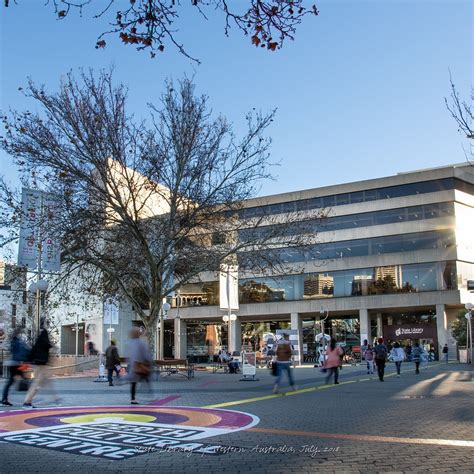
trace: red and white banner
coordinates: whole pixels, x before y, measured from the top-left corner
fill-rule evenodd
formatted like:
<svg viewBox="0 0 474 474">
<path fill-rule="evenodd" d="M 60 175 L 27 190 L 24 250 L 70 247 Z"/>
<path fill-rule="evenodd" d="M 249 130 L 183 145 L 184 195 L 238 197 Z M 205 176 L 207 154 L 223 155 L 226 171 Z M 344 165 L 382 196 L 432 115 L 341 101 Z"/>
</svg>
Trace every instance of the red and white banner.
<svg viewBox="0 0 474 474">
<path fill-rule="evenodd" d="M 41 215 L 42 198 L 41 191 L 23 188 L 22 193 L 22 215 L 20 227 L 20 232 L 18 258 L 18 265 L 27 267 L 30 271 L 37 268 L 38 260 L 39 227 Z"/>
</svg>

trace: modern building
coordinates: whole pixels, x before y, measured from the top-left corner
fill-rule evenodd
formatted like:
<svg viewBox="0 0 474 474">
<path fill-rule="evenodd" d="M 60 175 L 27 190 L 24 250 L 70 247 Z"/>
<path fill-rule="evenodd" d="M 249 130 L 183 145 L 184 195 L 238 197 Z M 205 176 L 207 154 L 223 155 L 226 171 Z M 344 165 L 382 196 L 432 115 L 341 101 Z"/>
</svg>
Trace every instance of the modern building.
<svg viewBox="0 0 474 474">
<path fill-rule="evenodd" d="M 236 313 L 237 319 L 228 323 L 222 321 L 223 312 L 218 306 L 218 283 L 215 275 L 202 276 L 203 284 L 184 285 L 165 322 L 165 355 L 178 357 L 215 353 L 220 344 L 239 351 L 243 343 L 259 350 L 264 335 L 283 328 L 297 330 L 301 359 L 315 351 L 315 335 L 321 331 L 321 319 L 325 318 L 324 329 L 341 342 L 355 344 L 381 336 L 407 344 L 415 340 L 432 345 L 437 352 L 447 342 L 452 356 L 456 355 L 455 342 L 450 333 L 450 325 L 466 302 L 472 301 L 474 295 L 467 292 L 467 280 L 474 280 L 474 167 L 466 163 L 438 168 L 402 173 L 392 176 L 252 199 L 245 203 L 243 216 L 247 218 L 268 213 L 281 216 L 298 211 L 325 208 L 329 217 L 305 223 L 305 233 L 310 225 L 315 244 L 309 248 L 285 251 L 286 273 L 263 277 L 239 275 L 240 308 Z"/>
<path fill-rule="evenodd" d="M 19 326 L 23 328 L 26 338 L 30 339 L 33 325 L 33 310 L 34 302 L 32 297 L 27 293 L 26 286 L 26 273 L 14 265 L 2 261 L 0 264 L 0 349 L 7 349 L 5 343 L 13 329 Z"/>
</svg>

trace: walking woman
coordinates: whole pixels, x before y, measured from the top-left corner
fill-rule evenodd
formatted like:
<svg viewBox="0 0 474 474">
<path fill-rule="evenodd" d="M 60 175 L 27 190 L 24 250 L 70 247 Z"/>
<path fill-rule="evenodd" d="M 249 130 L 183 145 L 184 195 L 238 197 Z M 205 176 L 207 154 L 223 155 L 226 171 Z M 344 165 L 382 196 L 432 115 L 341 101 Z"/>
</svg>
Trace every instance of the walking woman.
<svg viewBox="0 0 474 474">
<path fill-rule="evenodd" d="M 148 347 L 144 340 L 140 338 L 140 328 L 136 327 L 133 327 L 130 332 L 130 338 L 128 342 L 128 372 L 127 379 L 131 385 L 131 404 L 140 404 L 136 400 L 136 386 L 139 381 L 146 381 L 148 384 L 151 391 L 150 381 L 150 377 L 152 365 L 152 358 Z"/>
<path fill-rule="evenodd" d="M 336 339 L 331 339 L 329 347 L 327 351 L 326 357 L 326 361 L 324 367 L 328 372 L 326 378 L 326 384 L 328 384 L 332 374 L 334 374 L 334 383 L 336 384 L 340 383 L 338 381 L 339 367 L 341 364 L 341 358 L 343 355 L 343 351 L 341 347 L 336 345 Z"/>
<path fill-rule="evenodd" d="M 395 342 L 394 346 L 391 352 L 392 360 L 395 362 L 397 374 L 397 377 L 400 377 L 401 367 L 402 362 L 405 360 L 405 353 L 403 349 L 398 342 Z"/>
</svg>

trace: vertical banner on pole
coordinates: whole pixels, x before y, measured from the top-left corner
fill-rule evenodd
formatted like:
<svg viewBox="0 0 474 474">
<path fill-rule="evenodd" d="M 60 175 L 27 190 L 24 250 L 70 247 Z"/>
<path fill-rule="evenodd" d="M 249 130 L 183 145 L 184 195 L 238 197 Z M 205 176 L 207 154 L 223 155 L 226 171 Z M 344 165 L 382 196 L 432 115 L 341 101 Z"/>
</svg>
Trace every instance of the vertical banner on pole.
<svg viewBox="0 0 474 474">
<path fill-rule="evenodd" d="M 41 212 L 41 191 L 22 188 L 22 213 L 20 227 L 18 258 L 18 265 L 33 270 L 37 268 L 38 258 L 39 227 Z"/>
<path fill-rule="evenodd" d="M 39 257 L 41 257 L 41 270 L 49 272 L 56 272 L 60 271 L 60 244 L 58 240 L 54 235 L 54 222 L 58 214 L 57 207 L 57 200 L 53 194 L 31 189 L 22 188 L 22 213 L 20 227 L 18 258 L 18 265 L 27 267 L 30 270 L 38 269 Z M 37 254 L 41 243 L 41 255 Z"/>
<path fill-rule="evenodd" d="M 60 272 L 60 244 L 54 232 L 55 222 L 58 216 L 58 205 L 57 200 L 51 193 L 43 193 L 43 218 L 42 253 L 42 267 L 44 271 L 51 272 Z"/>
<path fill-rule="evenodd" d="M 113 299 L 107 299 L 103 305 L 103 320 L 104 324 L 113 325 L 119 325 L 119 307 L 117 302 Z"/>
<path fill-rule="evenodd" d="M 238 265 L 229 265 L 223 264 L 220 268 L 219 288 L 220 300 L 220 309 L 227 310 L 230 308 L 232 310 L 239 310 L 238 285 Z"/>
</svg>

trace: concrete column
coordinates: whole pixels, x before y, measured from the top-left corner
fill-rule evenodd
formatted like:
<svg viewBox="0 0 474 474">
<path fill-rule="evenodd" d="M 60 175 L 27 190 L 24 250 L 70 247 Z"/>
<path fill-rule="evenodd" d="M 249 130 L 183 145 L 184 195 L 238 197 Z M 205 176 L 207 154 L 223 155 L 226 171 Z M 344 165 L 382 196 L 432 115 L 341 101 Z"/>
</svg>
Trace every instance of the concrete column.
<svg viewBox="0 0 474 474">
<path fill-rule="evenodd" d="M 296 339 L 290 336 L 290 341 L 294 347 L 296 353 L 294 356 L 294 360 L 296 365 L 301 365 L 303 361 L 303 344 L 302 321 L 302 316 L 298 313 L 291 313 L 291 330 L 296 330 L 297 332 Z"/>
<path fill-rule="evenodd" d="M 187 356 L 187 324 L 185 320 L 178 318 L 174 319 L 174 358 L 179 359 L 185 359 Z"/>
<path fill-rule="evenodd" d="M 377 327 L 377 338 L 382 337 L 383 333 L 383 324 L 382 315 L 379 311 L 376 315 Z"/>
<path fill-rule="evenodd" d="M 456 317 L 457 310 L 450 311 L 446 309 L 445 305 L 439 304 L 436 307 L 436 318 L 438 342 L 438 355 L 442 361 L 442 350 L 445 344 L 448 344 L 448 358 L 451 360 L 457 360 L 457 349 L 455 341 L 450 332 L 450 324 Z"/>
<path fill-rule="evenodd" d="M 367 343 L 372 344 L 371 340 L 371 336 L 370 319 L 368 310 L 366 308 L 362 308 L 359 310 L 360 332 L 360 344 L 362 345 L 365 338 L 369 342 Z"/>
<path fill-rule="evenodd" d="M 235 351 L 241 351 L 241 343 L 242 339 L 241 334 L 241 323 L 238 317 L 235 321 L 229 321 L 230 328 L 229 326 L 230 332 L 229 350 L 232 354 Z"/>
</svg>

